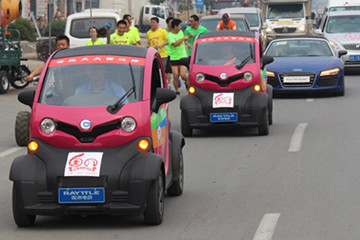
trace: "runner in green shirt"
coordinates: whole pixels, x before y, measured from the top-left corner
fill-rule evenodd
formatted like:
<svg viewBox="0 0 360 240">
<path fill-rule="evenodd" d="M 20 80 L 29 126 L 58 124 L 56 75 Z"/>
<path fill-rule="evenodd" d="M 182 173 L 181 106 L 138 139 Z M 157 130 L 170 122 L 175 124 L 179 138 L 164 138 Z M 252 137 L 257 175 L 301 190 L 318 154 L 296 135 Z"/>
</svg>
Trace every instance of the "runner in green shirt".
<svg viewBox="0 0 360 240">
<path fill-rule="evenodd" d="M 103 40 L 98 38 L 98 31 L 96 27 L 90 27 L 89 30 L 89 34 L 91 38 L 86 44 L 86 46 L 99 45 L 103 45 L 106 43 Z"/>
<path fill-rule="evenodd" d="M 141 45 L 140 34 L 139 29 L 134 26 L 132 26 L 132 21 L 133 19 L 131 15 L 130 14 L 126 14 L 123 16 L 123 20 L 127 23 L 127 28 L 128 26 L 127 32 L 131 34 L 139 45 Z"/>
<path fill-rule="evenodd" d="M 120 20 L 117 24 L 117 32 L 114 32 L 110 37 L 110 44 L 130 45 L 135 45 L 139 46 L 139 45 L 133 37 L 132 35 L 126 32 L 127 26 L 126 22 L 124 20 Z"/>
<path fill-rule="evenodd" d="M 192 49 L 194 41 L 194 39 L 198 34 L 203 33 L 207 33 L 208 31 L 206 28 L 200 25 L 199 24 L 199 18 L 197 15 L 194 15 L 190 16 L 190 22 L 189 20 L 190 26 L 187 27 L 184 33 L 189 36 L 189 38 L 186 43 L 185 43 L 188 49 L 188 52 L 189 58 L 191 57 Z"/>
</svg>

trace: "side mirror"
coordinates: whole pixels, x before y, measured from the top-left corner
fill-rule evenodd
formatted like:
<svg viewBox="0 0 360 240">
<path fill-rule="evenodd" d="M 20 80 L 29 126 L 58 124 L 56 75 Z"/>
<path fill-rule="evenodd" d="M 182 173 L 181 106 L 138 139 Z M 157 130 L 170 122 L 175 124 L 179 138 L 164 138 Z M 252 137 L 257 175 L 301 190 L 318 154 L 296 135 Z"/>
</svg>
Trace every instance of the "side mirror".
<svg viewBox="0 0 360 240">
<path fill-rule="evenodd" d="M 338 53 L 338 57 L 340 58 L 342 56 L 347 54 L 347 51 L 345 50 L 339 50 Z"/>
<path fill-rule="evenodd" d="M 175 91 L 169 89 L 163 88 L 157 88 L 156 91 L 155 107 L 154 110 L 156 112 L 158 112 L 159 109 L 162 104 L 170 102 L 176 98 L 176 94 Z"/>
<path fill-rule="evenodd" d="M 270 56 L 264 55 L 261 60 L 262 60 L 262 64 L 261 68 L 263 69 L 266 65 L 272 63 L 274 60 L 274 58 Z"/>
<path fill-rule="evenodd" d="M 31 109 L 33 104 L 35 94 L 35 90 L 27 90 L 25 91 L 24 91 L 20 93 L 19 93 L 18 97 L 18 101 L 24 104 L 29 106 Z"/>
</svg>

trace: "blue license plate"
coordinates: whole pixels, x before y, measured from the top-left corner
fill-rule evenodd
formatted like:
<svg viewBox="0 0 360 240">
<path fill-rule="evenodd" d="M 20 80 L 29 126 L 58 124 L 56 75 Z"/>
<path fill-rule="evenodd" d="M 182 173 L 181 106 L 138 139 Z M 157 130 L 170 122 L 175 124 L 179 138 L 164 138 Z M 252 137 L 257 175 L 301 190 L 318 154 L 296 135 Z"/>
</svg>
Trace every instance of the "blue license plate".
<svg viewBox="0 0 360 240">
<path fill-rule="evenodd" d="M 210 113 L 210 122 L 216 123 L 217 122 L 237 122 L 238 120 L 238 116 L 236 112 L 231 112 L 233 113 Z"/>
<path fill-rule="evenodd" d="M 105 193 L 104 188 L 98 187 L 100 188 L 59 188 L 58 191 L 58 199 L 59 203 L 104 203 L 105 201 Z"/>
<path fill-rule="evenodd" d="M 350 61 L 360 61 L 360 55 L 350 55 Z"/>
</svg>

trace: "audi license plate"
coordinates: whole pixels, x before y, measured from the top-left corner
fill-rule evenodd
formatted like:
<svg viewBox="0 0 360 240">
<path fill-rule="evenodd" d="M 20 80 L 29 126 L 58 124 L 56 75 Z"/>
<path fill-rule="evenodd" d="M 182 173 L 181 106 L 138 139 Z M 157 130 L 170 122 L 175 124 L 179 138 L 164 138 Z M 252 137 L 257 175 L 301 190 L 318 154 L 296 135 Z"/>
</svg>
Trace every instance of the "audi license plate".
<svg viewBox="0 0 360 240">
<path fill-rule="evenodd" d="M 210 113 L 210 122 L 214 123 L 219 122 L 237 122 L 238 120 L 238 116 L 236 112 L 231 112 L 233 113 Z"/>
<path fill-rule="evenodd" d="M 59 188 L 58 191 L 58 199 L 59 203 L 104 203 L 105 201 L 105 192 L 103 187 L 98 187 L 96 188 Z"/>
<path fill-rule="evenodd" d="M 360 61 L 360 55 L 350 55 L 350 61 Z"/>
<path fill-rule="evenodd" d="M 283 81 L 285 83 L 309 83 L 310 81 L 310 77 L 308 76 L 284 76 Z"/>
</svg>

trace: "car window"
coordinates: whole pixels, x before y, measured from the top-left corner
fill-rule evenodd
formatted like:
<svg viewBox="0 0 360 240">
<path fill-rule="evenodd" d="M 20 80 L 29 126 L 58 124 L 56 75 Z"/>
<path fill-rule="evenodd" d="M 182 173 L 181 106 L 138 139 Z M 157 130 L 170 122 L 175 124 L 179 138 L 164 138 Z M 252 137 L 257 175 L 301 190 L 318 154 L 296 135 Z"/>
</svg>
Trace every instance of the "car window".
<svg viewBox="0 0 360 240">
<path fill-rule="evenodd" d="M 213 32 L 216 31 L 217 26 L 221 19 L 204 19 L 200 21 L 200 25 L 201 25 L 208 29 L 209 32 Z M 249 31 L 246 24 L 243 20 L 244 19 L 238 18 L 233 18 L 232 21 L 233 19 L 236 23 L 237 29 L 239 31 Z"/>
<path fill-rule="evenodd" d="M 291 18 L 302 18 L 304 17 L 303 4 L 301 3 L 299 4 L 273 4 L 268 6 L 267 17 L 268 19 L 272 19 Z"/>
<path fill-rule="evenodd" d="M 331 17 L 330 17 L 326 28 L 326 32 L 329 33 L 341 33 L 356 32 L 360 32 L 360 16 L 333 16 Z"/>
<path fill-rule="evenodd" d="M 245 16 L 250 26 L 250 27 L 254 27 L 259 26 L 259 15 L 256 13 L 231 13 L 231 15 L 241 15 Z"/>
<path fill-rule="evenodd" d="M 94 26 L 99 29 L 106 27 L 106 23 L 110 23 L 111 27 L 110 29 L 112 34 L 115 30 L 116 26 L 116 19 L 114 18 L 95 18 L 89 19 L 91 18 L 86 18 L 84 19 L 74 19 L 71 24 L 70 29 L 70 35 L 77 38 L 89 38 L 89 28 L 93 26 Z"/>
<path fill-rule="evenodd" d="M 276 57 L 294 57 L 315 56 L 333 56 L 333 52 L 331 50 L 329 46 L 326 41 L 312 40 L 286 40 L 282 41 L 275 41 L 269 46 L 267 50 L 266 55 Z"/>
</svg>

